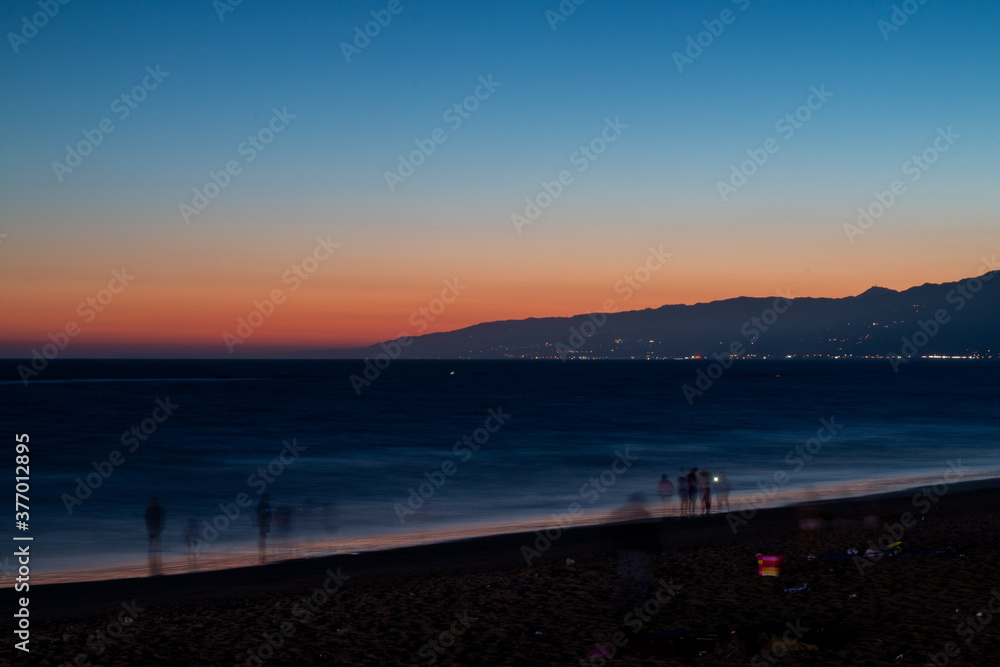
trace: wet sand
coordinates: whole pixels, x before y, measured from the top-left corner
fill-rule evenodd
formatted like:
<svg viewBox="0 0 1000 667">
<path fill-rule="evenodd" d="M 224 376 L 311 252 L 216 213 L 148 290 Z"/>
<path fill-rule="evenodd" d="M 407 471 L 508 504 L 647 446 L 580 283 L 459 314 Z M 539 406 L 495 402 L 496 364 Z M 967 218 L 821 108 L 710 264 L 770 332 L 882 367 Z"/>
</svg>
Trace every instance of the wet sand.
<svg viewBox="0 0 1000 667">
<path fill-rule="evenodd" d="M 939 664 L 990 665 L 1000 651 L 1000 487 L 997 481 L 941 487 L 914 500 L 914 491 L 890 496 L 818 503 L 813 514 L 823 527 L 814 534 L 801 532 L 799 508 L 762 509 L 734 530 L 724 514 L 562 530 L 548 548 L 536 533 L 504 535 L 354 555 L 341 555 L 210 572 L 31 587 L 31 655 L 13 649 L 16 638 L 8 631 L 0 640 L 0 663 L 43 665 L 688 665 L 926 665 L 934 656 Z M 870 541 L 894 542 L 900 540 L 903 555 L 873 559 L 834 558 L 856 545 L 863 554 Z M 756 553 L 785 554 L 787 567 L 780 577 L 757 577 Z M 3 589 L 4 609 L 15 610 L 14 591 Z"/>
</svg>

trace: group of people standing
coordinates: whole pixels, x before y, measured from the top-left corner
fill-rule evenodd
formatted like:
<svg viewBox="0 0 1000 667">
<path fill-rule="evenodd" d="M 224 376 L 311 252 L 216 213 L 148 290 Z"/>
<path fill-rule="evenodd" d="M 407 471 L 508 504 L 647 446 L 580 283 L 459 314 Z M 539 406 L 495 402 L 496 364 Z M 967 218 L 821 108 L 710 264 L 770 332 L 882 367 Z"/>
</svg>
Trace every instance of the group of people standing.
<svg viewBox="0 0 1000 667">
<path fill-rule="evenodd" d="M 666 474 L 662 475 L 658 487 L 658 492 L 665 517 L 676 489 L 681 516 L 696 516 L 700 509 L 703 516 L 711 513 L 713 488 L 719 497 L 719 509 L 729 510 L 728 496 L 731 487 L 725 473 L 721 472 L 714 476 L 708 470 L 693 468 L 686 475 L 682 474 L 677 478 L 676 487 Z"/>
<path fill-rule="evenodd" d="M 287 508 L 272 509 L 269 500 L 269 494 L 264 493 L 256 509 L 256 517 L 254 523 L 258 528 L 258 554 L 260 562 L 265 562 L 267 553 L 266 545 L 268 536 L 271 530 L 273 516 L 279 532 L 283 537 L 287 536 L 291 521 L 291 510 Z M 165 510 L 160 504 L 158 497 L 153 497 L 145 511 L 144 518 L 149 539 L 148 544 L 150 574 L 162 574 L 162 541 L 161 536 L 165 523 Z M 187 546 L 189 563 L 194 565 L 201 543 L 196 520 L 192 518 L 188 522 L 184 535 Z"/>
</svg>

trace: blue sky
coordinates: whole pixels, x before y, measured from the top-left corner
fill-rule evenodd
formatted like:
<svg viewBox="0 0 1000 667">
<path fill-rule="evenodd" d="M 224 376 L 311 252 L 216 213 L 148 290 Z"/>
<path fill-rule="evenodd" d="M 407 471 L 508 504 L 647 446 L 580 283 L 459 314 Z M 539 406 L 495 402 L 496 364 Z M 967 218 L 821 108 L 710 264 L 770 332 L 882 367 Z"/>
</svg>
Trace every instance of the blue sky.
<svg viewBox="0 0 1000 667">
<path fill-rule="evenodd" d="M 37 2 L 11 0 L 0 15 L 6 37 L 0 61 L 5 122 L 0 130 L 0 232 L 8 233 L 9 280 L 58 274 L 53 290 L 92 280 L 122 257 L 151 262 L 165 252 L 190 263 L 189 280 L 196 282 L 212 256 L 229 257 L 218 269 L 231 279 L 227 261 L 257 261 L 273 250 L 289 253 L 332 224 L 376 282 L 400 270 L 399 255 L 425 253 L 406 268 L 429 288 L 441 263 L 464 266 L 473 255 L 492 269 L 481 278 L 495 293 L 476 310 L 512 315 L 561 314 L 559 304 L 509 307 L 521 287 L 496 282 L 505 265 L 528 276 L 554 276 L 553 293 L 586 277 L 562 253 L 586 256 L 591 265 L 626 266 L 647 243 L 672 243 L 691 268 L 716 266 L 717 286 L 708 274 L 649 291 L 650 300 L 684 302 L 742 294 L 741 274 L 766 275 L 746 292 L 799 277 L 806 292 L 837 297 L 878 281 L 899 288 L 919 277 L 906 266 L 924 265 L 927 280 L 957 279 L 973 272 L 977 252 L 997 246 L 1000 40 L 1000 2 L 925 2 L 886 39 L 878 21 L 890 21 L 897 2 L 877 2 L 584 2 L 553 29 L 547 16 L 561 3 L 523 0 L 489 3 L 400 1 L 401 11 L 348 63 L 341 47 L 388 2 L 272 2 L 245 0 L 221 18 L 210 0 L 145 3 L 71 1 L 14 52 L 8 34 L 21 32 L 22 17 L 40 12 Z M 897 177 L 905 160 L 931 145 L 939 128 L 950 128 L 961 137 L 865 239 L 865 249 L 845 242 L 842 224 Z M 523 238 L 515 234 L 509 218 L 564 168 L 577 148 L 599 135 L 606 118 L 618 118 L 629 127 Z M 238 153 L 240 143 L 266 125 L 276 107 L 296 117 L 191 225 L 185 226 L 177 207 Z M 775 121 L 805 103 L 815 85 L 833 94 L 727 202 L 720 199 L 717 183 L 776 132 Z M 393 192 L 383 174 L 437 128 L 446 128 L 448 140 Z M 51 165 L 104 118 L 112 118 L 116 129 L 60 183 Z M 473 92 L 482 76 L 501 84 L 457 130 L 449 129 L 441 114 Z M 169 74 L 123 121 L 115 118 L 110 105 L 157 66 Z M 724 12 L 733 20 L 680 73 L 673 58 Z M 156 285 L 169 292 L 185 280 L 162 272 Z M 844 282 L 847 265 L 861 282 Z"/>
</svg>

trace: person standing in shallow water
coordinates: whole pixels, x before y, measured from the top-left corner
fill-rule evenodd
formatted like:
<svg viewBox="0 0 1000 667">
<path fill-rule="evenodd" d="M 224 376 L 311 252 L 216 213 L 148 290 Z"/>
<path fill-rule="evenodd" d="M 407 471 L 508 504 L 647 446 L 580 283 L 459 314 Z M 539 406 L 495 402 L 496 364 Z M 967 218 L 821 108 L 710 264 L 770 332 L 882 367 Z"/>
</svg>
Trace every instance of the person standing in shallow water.
<svg viewBox="0 0 1000 667">
<path fill-rule="evenodd" d="M 697 513 L 698 497 L 698 479 L 697 474 L 698 468 L 695 467 L 691 469 L 686 478 L 687 483 L 688 501 L 688 510 L 691 516 L 695 516 Z"/>
<path fill-rule="evenodd" d="M 185 531 L 185 540 L 187 547 L 189 565 L 194 565 L 197 559 L 198 552 L 200 547 L 199 543 L 197 523 L 194 518 L 190 518 Z"/>
<path fill-rule="evenodd" d="M 673 494 L 674 487 L 672 482 L 668 478 L 667 474 L 663 474 L 658 485 L 658 491 L 661 501 L 661 508 L 664 519 L 666 518 L 667 508 L 668 503 Z"/>
<path fill-rule="evenodd" d="M 711 474 L 709 471 L 702 469 L 699 474 L 699 496 L 700 494 L 703 510 L 703 514 L 706 515 L 710 514 L 711 510 L 711 491 L 712 479 Z"/>
<path fill-rule="evenodd" d="M 149 505 L 145 511 L 145 524 L 149 538 L 148 545 L 150 574 L 159 574 L 161 563 L 160 553 L 162 544 L 161 537 L 165 519 L 165 510 L 160 506 L 158 497 L 152 497 Z"/>
<path fill-rule="evenodd" d="M 266 556 L 266 544 L 267 536 L 270 531 L 271 521 L 271 511 L 269 503 L 269 494 L 263 494 L 261 500 L 256 509 L 257 517 L 257 523 L 259 530 L 258 544 L 260 561 L 263 562 Z"/>
</svg>

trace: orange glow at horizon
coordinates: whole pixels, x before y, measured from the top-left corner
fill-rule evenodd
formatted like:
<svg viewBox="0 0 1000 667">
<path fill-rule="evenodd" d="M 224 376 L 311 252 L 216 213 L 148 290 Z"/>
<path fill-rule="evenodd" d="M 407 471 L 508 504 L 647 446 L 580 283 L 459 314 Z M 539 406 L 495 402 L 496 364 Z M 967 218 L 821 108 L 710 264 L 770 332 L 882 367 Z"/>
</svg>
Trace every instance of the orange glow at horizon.
<svg viewBox="0 0 1000 667">
<path fill-rule="evenodd" d="M 471 286 L 451 304 L 445 304 L 439 293 L 414 288 L 380 300 L 342 293 L 328 296 L 321 291 L 284 293 L 284 303 L 271 305 L 273 290 L 232 292 L 171 289 L 137 289 L 131 294 L 123 293 L 88 322 L 79 312 L 90 313 L 89 305 L 76 309 L 83 300 L 59 299 L 49 305 L 41 301 L 17 307 L 22 316 L 4 326 L 3 339 L 34 345 L 47 342 L 46 334 L 64 330 L 69 322 L 76 323 L 81 330 L 73 345 L 102 347 L 217 348 L 220 353 L 227 352 L 222 334 L 244 335 L 248 329 L 239 329 L 241 321 L 256 324 L 238 350 L 316 349 L 361 347 L 401 336 L 454 330 L 489 321 L 568 316 L 603 310 L 605 301 L 612 299 L 618 311 L 654 308 L 669 304 L 704 302 L 740 296 L 772 297 L 778 288 L 764 280 L 745 282 L 737 293 L 723 279 L 697 284 L 690 280 L 664 288 L 651 280 L 627 298 L 614 290 L 617 280 L 609 284 L 565 286 L 559 291 L 532 290 L 527 286 L 493 286 L 474 292 Z M 850 296 L 871 287 L 860 282 L 853 290 L 835 290 L 834 284 L 815 279 L 788 286 L 794 296 Z M 61 311 L 63 318 L 52 315 Z"/>
<path fill-rule="evenodd" d="M 253 317 L 259 324 L 235 351 L 300 350 L 361 347 L 398 337 L 454 330 L 484 322 L 575 315 L 603 310 L 609 298 L 619 311 L 704 302 L 742 296 L 767 297 L 787 288 L 794 297 L 843 297 L 861 293 L 874 284 L 899 290 L 930 282 L 950 282 L 981 273 L 978 250 L 949 245 L 949 241 L 915 238 L 898 248 L 898 261 L 874 240 L 855 248 L 846 244 L 834 228 L 829 246 L 798 249 L 790 238 L 781 245 L 759 241 L 753 253 L 746 236 L 707 240 L 696 233 L 677 235 L 674 245 L 663 245 L 673 256 L 641 282 L 651 242 L 639 236 L 610 240 L 595 233 L 568 240 L 544 229 L 529 242 L 503 235 L 488 255 L 419 237 L 405 250 L 346 236 L 342 247 L 303 281 L 292 280 L 287 272 L 313 250 L 316 234 L 287 235 L 271 245 L 257 238 L 229 242 L 232 254 L 217 258 L 211 230 L 203 245 L 159 244 L 156 255 L 132 257 L 115 244 L 101 246 L 83 266 L 71 239 L 65 240 L 45 258 L 21 259 L 15 254 L 3 268 L 8 286 L 0 295 L 1 311 L 15 315 L 0 322 L 0 344 L 7 355 L 26 354 L 72 322 L 81 328 L 68 355 L 93 349 L 173 349 L 228 356 L 224 333 L 236 334 L 239 320 Z M 137 277 L 118 294 L 107 294 L 111 272 L 124 266 Z M 86 299 L 114 297 L 91 317 Z M 903 258 L 935 256 L 933 264 L 919 264 Z M 278 289 L 284 303 L 267 305 Z M 631 276 L 636 289 L 623 287 L 625 277 Z M 272 310 L 267 318 L 253 313 Z"/>
</svg>

